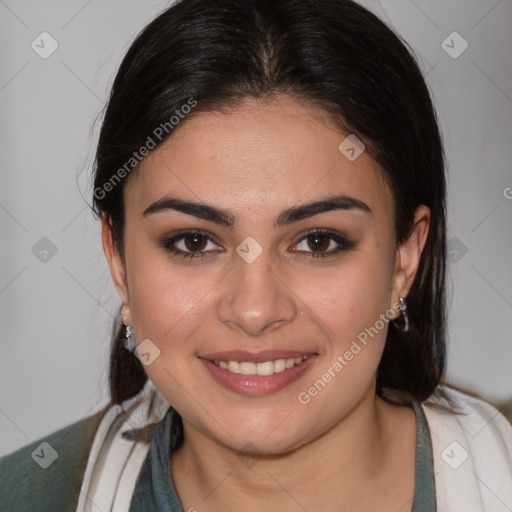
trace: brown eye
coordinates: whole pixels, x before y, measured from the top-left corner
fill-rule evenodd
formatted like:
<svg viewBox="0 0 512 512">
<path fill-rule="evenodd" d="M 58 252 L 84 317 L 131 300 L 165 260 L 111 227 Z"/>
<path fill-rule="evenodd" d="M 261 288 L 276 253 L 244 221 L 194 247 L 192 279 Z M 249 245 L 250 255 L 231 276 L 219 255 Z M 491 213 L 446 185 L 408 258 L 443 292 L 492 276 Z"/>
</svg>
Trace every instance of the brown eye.
<svg viewBox="0 0 512 512">
<path fill-rule="evenodd" d="M 320 233 L 315 233 L 308 236 L 307 239 L 308 246 L 314 251 L 318 251 L 322 252 L 327 250 L 329 247 L 331 239 L 327 236 Z"/>
<path fill-rule="evenodd" d="M 204 249 L 208 243 L 208 239 L 203 235 L 199 233 L 191 233 L 193 234 L 185 235 L 183 238 L 186 249 L 190 251 L 200 251 Z"/>
</svg>

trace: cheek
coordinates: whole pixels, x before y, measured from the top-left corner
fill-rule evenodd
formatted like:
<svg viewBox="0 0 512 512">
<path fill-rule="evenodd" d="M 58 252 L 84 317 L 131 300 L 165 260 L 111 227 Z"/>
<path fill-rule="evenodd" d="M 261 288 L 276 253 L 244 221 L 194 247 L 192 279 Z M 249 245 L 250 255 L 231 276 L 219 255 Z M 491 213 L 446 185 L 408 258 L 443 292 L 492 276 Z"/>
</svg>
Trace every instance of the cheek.
<svg viewBox="0 0 512 512">
<path fill-rule="evenodd" d="M 355 254 L 343 264 L 338 266 L 330 272 L 317 273 L 312 279 L 311 275 L 303 276 L 301 284 L 295 283 L 297 293 L 312 312 L 316 318 L 320 320 L 334 344 L 343 346 L 359 335 L 363 331 L 371 326 L 388 310 L 392 284 L 391 273 L 392 264 L 382 255 L 378 258 L 367 256 L 363 253 Z"/>
<path fill-rule="evenodd" d="M 163 352 L 184 343 L 200 322 L 208 298 L 207 294 L 215 285 L 218 280 L 214 272 L 199 272 L 191 268 L 181 267 L 171 263 L 160 249 L 139 247 L 133 250 L 131 261 L 135 262 L 130 269 L 130 308 L 136 328 L 136 336 L 138 341 L 149 337 Z"/>
<path fill-rule="evenodd" d="M 150 338 L 163 351 L 171 353 L 185 344 L 189 338 L 204 320 L 205 309 L 208 305 L 204 297 L 208 288 L 205 282 L 199 283 L 194 280 L 181 280 L 174 276 L 171 282 L 164 284 L 159 280 L 155 281 L 155 286 L 150 286 L 149 280 L 135 290 L 134 299 L 132 308 L 137 340 L 146 338 Z"/>
<path fill-rule="evenodd" d="M 192 377 L 197 370 L 197 363 L 195 355 L 197 348 L 197 339 L 204 338 L 201 334 L 204 330 L 204 323 L 209 323 L 208 316 L 213 309 L 213 304 L 209 300 L 208 291 L 212 289 L 217 281 L 211 274 L 205 273 L 196 276 L 178 271 L 168 264 L 153 265 L 149 264 L 134 271 L 131 286 L 131 308 L 137 343 L 149 339 L 158 349 L 159 355 L 151 364 L 143 367 L 148 376 L 167 400 L 182 411 L 188 411 L 191 407 L 188 400 L 184 400 L 190 393 L 195 396 L 200 394 L 199 383 Z"/>
<path fill-rule="evenodd" d="M 322 362 L 301 389 L 297 397 L 302 413 L 314 418 L 315 428 L 320 432 L 349 412 L 361 398 L 372 383 L 382 355 L 390 319 L 387 315 L 391 286 L 388 263 L 376 263 L 375 258 L 367 261 L 362 256 L 349 265 L 341 266 L 337 272 L 324 277 L 317 276 L 314 287 L 311 279 L 307 280 L 302 291 L 307 300 L 309 308 L 325 327 L 326 336 L 330 341 Z"/>
</svg>

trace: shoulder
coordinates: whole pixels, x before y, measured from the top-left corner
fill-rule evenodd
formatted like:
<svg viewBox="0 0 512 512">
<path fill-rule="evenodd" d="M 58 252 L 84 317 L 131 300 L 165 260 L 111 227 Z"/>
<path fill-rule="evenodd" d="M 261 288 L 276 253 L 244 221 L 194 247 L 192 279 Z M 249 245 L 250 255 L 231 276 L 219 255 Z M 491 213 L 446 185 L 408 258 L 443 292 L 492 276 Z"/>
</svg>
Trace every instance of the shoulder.
<svg viewBox="0 0 512 512">
<path fill-rule="evenodd" d="M 19 510 L 43 511 L 48 510 L 70 510 L 74 508 L 79 495 L 82 478 L 87 464 L 88 453 L 98 426 L 107 408 L 105 408 L 95 414 L 87 417 L 38 440 L 6 456 L 0 458 L 0 509 L 12 512 Z"/>
<path fill-rule="evenodd" d="M 449 509 L 457 504 L 456 509 L 461 510 L 461 499 L 466 505 L 466 510 L 502 510 L 503 503 L 512 504 L 512 426 L 508 421 L 495 407 L 483 400 L 441 385 L 438 394 L 422 404 L 431 435 L 438 499 L 442 501 L 443 509 Z M 447 397 L 454 407 L 450 406 L 440 395 Z"/>
<path fill-rule="evenodd" d="M 432 429 L 444 431 L 457 431 L 461 429 L 475 444 L 486 444 L 490 442 L 498 447 L 512 458 L 512 425 L 499 410 L 489 403 L 482 399 L 474 397 L 460 391 L 441 385 L 440 390 L 441 396 L 433 397 L 422 404 Z M 448 398 L 454 406 L 449 405 L 442 395 Z"/>
</svg>

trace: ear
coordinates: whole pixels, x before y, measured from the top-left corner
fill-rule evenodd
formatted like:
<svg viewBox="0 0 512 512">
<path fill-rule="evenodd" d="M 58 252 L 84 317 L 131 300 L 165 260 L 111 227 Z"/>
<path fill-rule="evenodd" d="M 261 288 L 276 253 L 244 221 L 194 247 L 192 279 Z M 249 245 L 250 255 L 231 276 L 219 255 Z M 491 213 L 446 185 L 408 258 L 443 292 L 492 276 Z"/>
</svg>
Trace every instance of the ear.
<svg viewBox="0 0 512 512">
<path fill-rule="evenodd" d="M 102 229 L 102 244 L 110 270 L 111 276 L 115 287 L 120 297 L 124 304 L 129 304 L 129 297 L 125 269 L 119 253 L 114 242 L 111 224 L 105 213 L 102 213 L 101 219 Z"/>
<path fill-rule="evenodd" d="M 395 261 L 395 268 L 393 281 L 392 304 L 396 304 L 399 297 L 407 297 L 417 272 L 419 266 L 420 258 L 426 242 L 429 230 L 431 214 L 429 209 L 426 205 L 421 205 L 416 208 L 412 228 L 409 237 L 401 245 L 397 247 Z"/>
</svg>

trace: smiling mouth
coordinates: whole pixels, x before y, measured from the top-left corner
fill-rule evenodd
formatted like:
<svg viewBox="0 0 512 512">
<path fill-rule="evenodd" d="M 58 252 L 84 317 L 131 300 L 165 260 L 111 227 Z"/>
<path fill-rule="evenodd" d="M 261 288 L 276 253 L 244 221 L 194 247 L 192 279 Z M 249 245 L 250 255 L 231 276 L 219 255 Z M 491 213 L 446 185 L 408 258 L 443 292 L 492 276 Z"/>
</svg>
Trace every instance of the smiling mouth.
<svg viewBox="0 0 512 512">
<path fill-rule="evenodd" d="M 199 356 L 199 360 L 209 372 L 215 381 L 223 387 L 240 395 L 251 396 L 263 396 L 278 392 L 300 379 L 317 360 L 319 356 L 317 353 L 309 353 L 297 351 L 271 350 L 254 353 L 247 351 L 233 351 L 213 353 L 207 355 Z"/>
<path fill-rule="evenodd" d="M 251 375 L 268 376 L 276 373 L 280 373 L 286 370 L 302 364 L 306 360 L 308 356 L 303 356 L 295 358 L 271 360 L 257 363 L 253 362 L 225 361 L 210 361 L 215 365 L 232 373 L 244 375 Z"/>
</svg>

